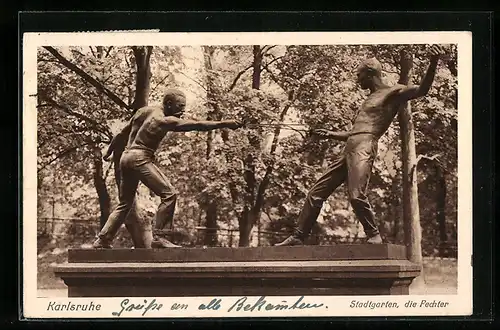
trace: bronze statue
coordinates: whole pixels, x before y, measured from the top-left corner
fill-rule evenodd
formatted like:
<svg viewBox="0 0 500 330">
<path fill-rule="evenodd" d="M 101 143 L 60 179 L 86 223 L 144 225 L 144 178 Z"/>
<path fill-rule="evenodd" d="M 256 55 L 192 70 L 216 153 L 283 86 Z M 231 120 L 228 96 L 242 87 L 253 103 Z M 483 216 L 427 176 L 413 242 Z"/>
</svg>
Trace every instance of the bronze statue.
<svg viewBox="0 0 500 330">
<path fill-rule="evenodd" d="M 160 235 L 167 224 L 172 224 L 177 196 L 174 188 L 154 162 L 154 154 L 167 132 L 204 131 L 225 128 L 236 129 L 242 127 L 243 123 L 236 120 L 214 121 L 198 121 L 182 119 L 186 103 L 185 93 L 176 89 L 170 89 L 164 95 L 162 107 L 147 106 L 139 109 L 121 132 L 113 138 L 103 159 L 109 160 L 118 139 L 127 138 L 126 148 L 120 159 L 120 167 L 122 175 L 119 192 L 119 204 L 109 217 L 93 245 L 94 248 L 111 248 L 111 243 L 120 227 L 124 222 L 135 201 L 136 190 L 140 181 L 162 199 L 156 214 L 155 223 L 154 238 L 152 244 L 152 248 L 178 247 Z"/>
<path fill-rule="evenodd" d="M 379 244 L 383 242 L 376 224 L 373 211 L 366 195 L 372 168 L 377 152 L 379 138 L 386 132 L 401 106 L 410 100 L 424 96 L 428 93 L 434 78 L 439 57 L 444 54 L 443 48 L 436 45 L 430 48 L 430 65 L 420 85 L 410 87 L 403 85 L 388 86 L 381 80 L 382 67 L 379 61 L 374 58 L 366 60 L 357 68 L 357 81 L 362 88 L 370 90 L 370 94 L 361 107 L 350 132 L 334 132 L 321 129 L 314 132 L 319 137 L 346 141 L 343 151 L 313 186 L 306 197 L 306 201 L 300 214 L 293 234 L 275 246 L 301 245 L 309 234 L 321 210 L 323 204 L 336 188 L 345 182 L 347 182 L 349 198 L 355 214 L 364 228 L 368 244 Z"/>
</svg>

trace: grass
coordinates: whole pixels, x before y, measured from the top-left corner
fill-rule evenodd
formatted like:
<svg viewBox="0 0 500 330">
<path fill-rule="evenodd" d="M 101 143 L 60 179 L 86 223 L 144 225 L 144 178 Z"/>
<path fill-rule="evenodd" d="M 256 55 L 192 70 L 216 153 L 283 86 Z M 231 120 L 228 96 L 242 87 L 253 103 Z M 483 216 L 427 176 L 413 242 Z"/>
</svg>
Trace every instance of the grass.
<svg viewBox="0 0 500 330">
<path fill-rule="evenodd" d="M 64 263 L 67 261 L 68 249 L 61 249 L 57 248 L 50 252 L 46 251 L 38 255 L 37 262 L 37 268 L 38 274 L 37 279 L 38 289 L 66 289 L 66 286 L 63 281 L 59 278 L 55 276 L 51 268 L 52 264 Z"/>
<path fill-rule="evenodd" d="M 425 287 L 413 291 L 412 294 L 456 294 L 458 281 L 457 274 L 457 259 L 424 258 L 423 263 L 423 271 Z"/>
<path fill-rule="evenodd" d="M 90 247 L 90 243 L 92 243 L 95 237 L 84 235 L 81 236 L 70 235 L 49 240 L 43 237 L 38 239 L 37 272 L 38 272 L 37 281 L 37 285 L 38 289 L 50 290 L 57 289 L 55 290 L 66 289 L 66 286 L 62 280 L 54 275 L 52 268 L 53 265 L 67 262 L 68 258 L 68 249 L 73 248 L 77 248 Z M 113 243 L 113 246 L 118 247 L 129 247 L 130 241 L 124 229 L 122 227 Z"/>
</svg>

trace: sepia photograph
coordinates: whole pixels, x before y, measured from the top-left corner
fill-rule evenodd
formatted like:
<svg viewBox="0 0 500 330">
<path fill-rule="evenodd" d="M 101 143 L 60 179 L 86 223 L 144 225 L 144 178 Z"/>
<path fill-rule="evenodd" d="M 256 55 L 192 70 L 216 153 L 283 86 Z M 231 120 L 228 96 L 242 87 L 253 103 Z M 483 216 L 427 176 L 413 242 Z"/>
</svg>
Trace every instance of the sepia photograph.
<svg viewBox="0 0 500 330">
<path fill-rule="evenodd" d="M 98 38 L 90 33 L 84 39 L 62 42 L 54 37 L 32 43 L 30 58 L 37 58 L 24 111 L 34 121 L 29 125 L 32 156 L 31 170 L 30 213 L 36 215 L 36 238 L 32 218 L 24 238 L 25 267 L 34 278 L 32 298 L 49 302 L 40 304 L 41 314 L 92 310 L 99 299 L 119 299 L 109 310 L 116 316 L 135 310 L 160 313 L 161 300 L 170 313 L 174 308 L 168 297 L 191 299 L 177 308 L 186 310 L 198 298 L 196 308 L 217 310 L 223 296 L 231 300 L 222 307 L 226 313 L 267 310 L 280 312 L 292 309 L 332 316 L 335 297 L 343 298 L 347 313 L 362 309 L 377 310 L 423 309 L 419 313 L 442 313 L 456 298 L 461 284 L 468 300 L 471 289 L 470 265 L 472 228 L 469 214 L 460 215 L 459 205 L 472 197 L 468 182 L 460 193 L 460 179 L 469 179 L 467 165 L 459 165 L 459 141 L 470 123 L 463 125 L 458 112 L 470 118 L 470 104 L 459 103 L 462 87 L 467 94 L 471 85 L 465 80 L 470 74 L 469 59 L 462 60 L 458 34 L 442 38 L 390 38 L 390 32 L 369 42 L 358 35 L 342 40 L 333 33 L 322 39 L 316 34 L 279 38 L 279 34 L 242 40 L 226 35 L 180 43 L 137 37 L 125 43 L 119 36 Z"/>
</svg>

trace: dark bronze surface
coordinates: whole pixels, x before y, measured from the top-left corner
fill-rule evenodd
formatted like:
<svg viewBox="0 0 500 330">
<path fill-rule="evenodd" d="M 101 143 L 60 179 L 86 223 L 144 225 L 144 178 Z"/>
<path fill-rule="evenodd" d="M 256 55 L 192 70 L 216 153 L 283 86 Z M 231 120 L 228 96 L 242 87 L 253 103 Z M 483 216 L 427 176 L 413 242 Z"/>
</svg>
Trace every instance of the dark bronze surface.
<svg viewBox="0 0 500 330">
<path fill-rule="evenodd" d="M 405 247 L 388 244 L 379 245 L 350 245 L 318 246 L 192 249 L 183 248 L 158 250 L 148 249 L 124 250 L 70 250 L 68 263 L 57 265 L 54 269 L 56 275 L 62 278 L 68 287 L 68 296 L 73 297 L 125 297 L 200 296 L 255 295 L 285 296 L 290 295 L 406 295 L 411 282 L 420 272 L 420 267 L 405 259 Z"/>
<path fill-rule="evenodd" d="M 69 249 L 68 262 L 84 262 L 88 263 L 99 262 L 210 262 L 233 261 L 294 261 L 325 260 L 371 260 L 386 259 L 401 260 L 406 259 L 405 247 L 391 244 L 379 244 L 375 245 L 361 244 L 341 244 L 343 245 L 323 246 L 263 247 L 235 248 L 225 248 L 221 247 L 211 248 L 187 248 L 165 249 L 158 250 L 150 249 L 103 249 L 99 250 L 91 249 Z"/>
</svg>

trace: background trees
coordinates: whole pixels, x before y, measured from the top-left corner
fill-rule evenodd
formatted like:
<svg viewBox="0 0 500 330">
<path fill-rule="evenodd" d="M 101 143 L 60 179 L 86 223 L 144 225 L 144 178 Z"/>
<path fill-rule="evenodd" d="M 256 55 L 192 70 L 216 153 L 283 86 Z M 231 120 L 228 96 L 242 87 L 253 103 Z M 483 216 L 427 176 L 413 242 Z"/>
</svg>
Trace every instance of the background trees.
<svg viewBox="0 0 500 330">
<path fill-rule="evenodd" d="M 272 243 L 286 235 L 298 214 L 308 189 L 330 159 L 339 151 L 342 143 L 315 140 L 308 132 L 312 128 L 348 129 L 365 95 L 354 82 L 354 70 L 363 58 L 375 56 L 383 63 L 385 79 L 393 84 L 404 78 L 410 83 L 418 83 L 427 65 L 426 46 L 376 45 L 296 46 L 250 45 L 244 46 L 163 47 L 40 47 L 38 55 L 38 135 L 39 215 L 50 216 L 50 208 L 56 203 L 58 216 L 94 219 L 102 224 L 116 202 L 118 173 L 116 164 L 102 162 L 102 151 L 113 136 L 139 107 L 160 102 L 163 90 L 174 86 L 185 90 L 188 96 L 188 117 L 204 119 L 242 118 L 252 124 L 265 124 L 235 131 L 224 130 L 205 133 L 173 133 L 167 136 L 156 158 L 180 193 L 175 223 L 175 238 L 186 244 L 247 246 Z M 403 172 L 413 179 L 408 184 L 421 207 L 417 208 L 422 229 L 422 249 L 425 254 L 453 255 L 454 250 L 449 248 L 456 241 L 457 169 L 457 114 L 456 49 L 450 45 L 450 57 L 440 63 L 434 84 L 428 96 L 411 103 L 415 154 L 412 159 L 402 159 L 398 119 L 382 139 L 370 186 L 370 197 L 386 239 L 398 243 L 404 243 L 403 200 Z M 327 235 L 354 239 L 362 234 L 342 187 L 325 204 L 310 243 L 322 243 Z M 133 216 L 148 224 L 159 202 L 141 185 L 138 195 L 139 208 Z M 402 146 L 412 149 L 411 136 Z M 128 221 L 129 231 L 134 234 L 133 221 Z M 269 124 L 292 124 L 277 127 Z M 262 235 L 251 235 L 259 230 Z"/>
</svg>

